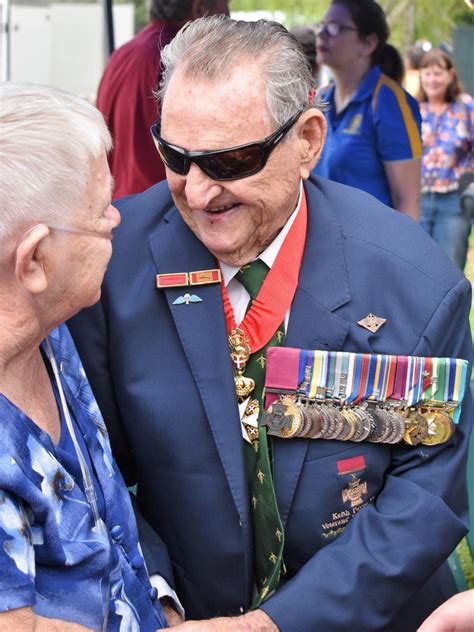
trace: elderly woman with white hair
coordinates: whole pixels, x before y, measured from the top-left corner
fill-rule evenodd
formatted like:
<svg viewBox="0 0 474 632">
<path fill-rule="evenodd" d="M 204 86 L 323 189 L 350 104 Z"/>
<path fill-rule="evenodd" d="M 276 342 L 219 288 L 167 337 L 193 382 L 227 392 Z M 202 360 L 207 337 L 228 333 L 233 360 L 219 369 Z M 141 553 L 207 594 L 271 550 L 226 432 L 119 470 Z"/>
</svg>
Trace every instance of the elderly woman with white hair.
<svg viewBox="0 0 474 632">
<path fill-rule="evenodd" d="M 111 180 L 106 157 L 111 145 L 110 135 L 99 112 L 81 99 L 54 88 L 11 83 L 0 84 L 0 447 L 0 630 L 43 630 L 64 632 L 82 630 L 152 631 L 167 626 L 155 589 L 151 586 L 138 542 L 137 529 L 127 491 L 111 454 L 107 432 L 67 328 L 62 323 L 82 308 L 96 302 L 111 253 L 112 230 L 121 222 L 118 211 L 111 205 Z"/>
</svg>

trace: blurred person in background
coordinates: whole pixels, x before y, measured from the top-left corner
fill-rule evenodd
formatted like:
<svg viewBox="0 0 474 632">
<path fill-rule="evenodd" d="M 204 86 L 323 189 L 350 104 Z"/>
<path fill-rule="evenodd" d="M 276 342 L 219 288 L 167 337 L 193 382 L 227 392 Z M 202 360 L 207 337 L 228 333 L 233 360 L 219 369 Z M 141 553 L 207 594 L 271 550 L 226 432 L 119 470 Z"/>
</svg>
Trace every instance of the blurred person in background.
<svg viewBox="0 0 474 632">
<path fill-rule="evenodd" d="M 3 159 L 0 174 L 0 618 L 0 630 L 11 632 L 78 632 L 88 630 L 152 632 L 167 625 L 155 591 L 151 586 L 138 542 L 137 530 L 128 492 L 111 453 L 107 431 L 67 327 L 62 322 L 100 298 L 102 280 L 111 255 L 112 232 L 120 222 L 119 212 L 111 205 L 111 179 L 105 153 L 111 148 L 111 137 L 98 110 L 80 98 L 50 87 L 6 82 L 0 85 L 0 153 Z"/>
<path fill-rule="evenodd" d="M 289 30 L 296 38 L 300 44 L 306 57 L 312 75 L 316 83 L 319 83 L 320 71 L 320 67 L 317 61 L 316 40 L 316 36 L 314 31 L 311 27 L 305 26 L 299 26 Z"/>
<path fill-rule="evenodd" d="M 423 47 L 419 44 L 414 44 L 407 49 L 404 57 L 405 73 L 403 86 L 413 97 L 417 98 L 420 89 L 419 68 L 421 60 L 425 53 Z"/>
<path fill-rule="evenodd" d="M 178 31 L 186 22 L 202 16 L 228 12 L 228 0 L 151 0 L 150 23 L 132 39 L 113 53 L 106 67 L 98 89 L 97 106 L 104 116 L 113 138 L 114 147 L 109 156 L 109 164 L 115 183 L 114 198 L 141 192 L 165 178 L 165 168 L 155 149 L 149 130 L 157 115 L 159 107 L 153 94 L 160 81 L 160 50 L 171 41 Z"/>
<path fill-rule="evenodd" d="M 423 58 L 420 65 L 420 77 L 421 83 L 419 97 L 422 120 L 423 147 L 421 212 L 420 223 L 453 261 L 463 270 L 466 262 L 471 223 L 463 211 L 458 196 L 468 184 L 474 171 L 473 150 L 474 118 L 474 102 L 471 96 L 462 93 L 463 88 L 458 78 L 456 69 L 448 53 L 440 49 L 432 49 Z"/>
<path fill-rule="evenodd" d="M 404 79 L 405 71 L 403 60 L 397 48 L 389 43 L 386 43 L 384 49 L 384 56 L 380 63 L 380 68 L 383 74 L 397 82 L 398 84 L 402 84 Z"/>
<path fill-rule="evenodd" d="M 416 101 L 406 93 L 396 81 L 381 72 L 389 30 L 383 10 L 374 0 L 334 0 L 323 20 L 317 27 L 317 60 L 331 69 L 335 84 L 322 91 L 321 99 L 329 104 L 326 116 L 328 125 L 327 140 L 321 159 L 316 168 L 315 173 L 341 183 L 350 185 L 369 192 L 381 201 L 417 220 L 419 216 L 420 170 L 421 146 L 419 109 Z"/>
</svg>

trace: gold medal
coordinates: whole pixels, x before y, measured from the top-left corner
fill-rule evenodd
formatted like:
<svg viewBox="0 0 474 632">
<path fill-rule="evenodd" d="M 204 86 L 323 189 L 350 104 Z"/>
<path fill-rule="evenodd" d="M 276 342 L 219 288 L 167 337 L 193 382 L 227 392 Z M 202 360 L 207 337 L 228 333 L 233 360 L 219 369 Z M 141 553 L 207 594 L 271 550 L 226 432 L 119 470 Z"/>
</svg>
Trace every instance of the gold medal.
<svg viewBox="0 0 474 632">
<path fill-rule="evenodd" d="M 434 445 L 438 445 L 449 440 L 453 433 L 454 429 L 453 423 L 449 415 L 441 411 L 430 410 L 423 413 L 428 425 L 428 433 L 426 438 L 422 441 L 423 445 L 431 446 Z"/>
<path fill-rule="evenodd" d="M 350 427 L 349 433 L 346 436 L 344 440 L 348 441 L 352 439 L 357 431 L 358 421 L 356 417 L 353 413 L 349 408 L 341 408 L 341 412 L 347 421 Z"/>
<path fill-rule="evenodd" d="M 237 327 L 231 330 L 228 338 L 231 358 L 236 372 L 234 379 L 237 398 L 244 399 L 249 396 L 255 387 L 255 383 L 253 379 L 243 375 L 246 364 L 250 356 L 250 347 L 248 339 L 244 331 Z"/>
<path fill-rule="evenodd" d="M 303 423 L 302 413 L 299 406 L 290 398 L 285 396 L 281 398 L 281 402 L 284 407 L 285 413 L 285 417 L 289 418 L 290 422 L 290 427 L 283 427 L 281 430 L 281 436 L 288 439 L 296 436 L 301 430 Z"/>
<path fill-rule="evenodd" d="M 403 436 L 403 441 L 408 444 L 413 446 L 418 445 L 424 441 L 428 435 L 428 422 L 422 414 L 414 410 L 410 410 L 405 420 L 405 432 Z"/>
</svg>

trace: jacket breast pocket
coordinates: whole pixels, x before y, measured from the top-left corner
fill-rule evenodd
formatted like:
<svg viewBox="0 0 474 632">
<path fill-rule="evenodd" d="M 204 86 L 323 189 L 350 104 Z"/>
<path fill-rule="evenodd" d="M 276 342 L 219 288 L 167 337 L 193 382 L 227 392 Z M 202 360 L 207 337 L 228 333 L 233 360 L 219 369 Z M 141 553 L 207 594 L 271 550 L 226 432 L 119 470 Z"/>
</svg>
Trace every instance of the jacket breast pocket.
<svg viewBox="0 0 474 632">
<path fill-rule="evenodd" d="M 314 440 L 308 449 L 299 480 L 286 527 L 286 546 L 290 563 L 303 564 L 319 549 L 332 541 L 340 535 L 356 515 L 375 500 L 383 487 L 386 472 L 391 462 L 391 446 L 378 444 Z"/>
</svg>

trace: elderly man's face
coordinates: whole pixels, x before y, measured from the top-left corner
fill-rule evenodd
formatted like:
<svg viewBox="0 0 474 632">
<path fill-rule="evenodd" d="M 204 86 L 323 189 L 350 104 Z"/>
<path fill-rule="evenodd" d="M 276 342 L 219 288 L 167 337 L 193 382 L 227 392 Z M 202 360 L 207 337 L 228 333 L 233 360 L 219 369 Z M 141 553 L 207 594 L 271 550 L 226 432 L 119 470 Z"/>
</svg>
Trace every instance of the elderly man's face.
<svg viewBox="0 0 474 632">
<path fill-rule="evenodd" d="M 289 135 L 273 152 L 263 170 L 246 178 L 230 181 L 214 181 L 192 163 L 188 174 L 182 177 L 167 168 L 167 180 L 176 205 L 187 225 L 217 258 L 232 265 L 243 265 L 257 256 L 274 238 L 295 208 L 299 190 L 301 155 L 301 145 L 297 135 Z M 161 131 L 162 137 L 168 142 L 189 150 L 210 150 L 227 148 L 264 139 L 275 130 L 268 119 L 264 83 L 257 65 L 244 64 L 244 67 L 235 70 L 228 79 L 219 82 L 197 81 L 187 78 L 178 70 L 173 77 L 166 93 L 163 105 Z"/>
</svg>

